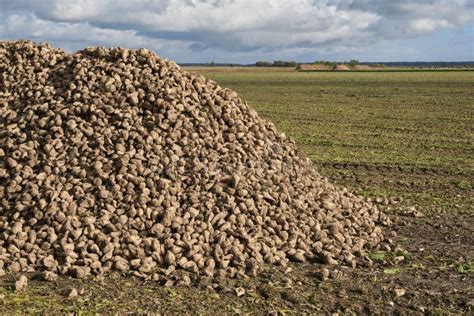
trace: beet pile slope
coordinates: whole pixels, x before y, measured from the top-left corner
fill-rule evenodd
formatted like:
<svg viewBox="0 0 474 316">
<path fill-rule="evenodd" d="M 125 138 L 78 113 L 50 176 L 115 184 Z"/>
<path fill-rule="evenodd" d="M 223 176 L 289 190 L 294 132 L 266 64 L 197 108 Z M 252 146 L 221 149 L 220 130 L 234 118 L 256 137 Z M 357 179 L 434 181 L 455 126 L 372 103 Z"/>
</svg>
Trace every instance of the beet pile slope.
<svg viewBox="0 0 474 316">
<path fill-rule="evenodd" d="M 286 265 L 290 262 L 320 261 L 330 264 L 343 263 L 354 264 L 362 249 L 377 247 L 384 238 L 378 223 L 386 220 L 376 207 L 343 189 L 337 188 L 317 173 L 308 159 L 298 153 L 294 143 L 278 132 L 271 123 L 264 120 L 231 90 L 223 89 L 211 80 L 181 70 L 175 63 L 161 59 L 148 50 L 88 48 L 73 54 L 28 41 L 0 43 L 0 267 L 14 271 L 44 270 L 81 277 L 113 270 L 128 271 L 147 277 L 184 274 L 232 277 L 243 273 L 256 274 L 264 263 Z"/>
</svg>

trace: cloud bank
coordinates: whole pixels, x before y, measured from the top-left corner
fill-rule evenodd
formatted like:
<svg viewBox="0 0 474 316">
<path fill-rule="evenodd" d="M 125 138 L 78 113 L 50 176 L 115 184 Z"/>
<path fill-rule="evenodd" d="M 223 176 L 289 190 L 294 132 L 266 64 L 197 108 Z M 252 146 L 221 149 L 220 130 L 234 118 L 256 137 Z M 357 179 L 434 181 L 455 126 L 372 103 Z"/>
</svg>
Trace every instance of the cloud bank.
<svg viewBox="0 0 474 316">
<path fill-rule="evenodd" d="M 144 47 L 152 49 L 165 56 L 183 61 L 208 61 L 214 58 L 218 61 L 250 61 L 267 56 L 291 56 L 297 58 L 301 56 L 359 52 L 385 41 L 395 41 L 426 36 L 445 30 L 451 30 L 468 25 L 474 21 L 474 1 L 467 0 L 249 0 L 84 0 L 0 0 L 0 38 L 8 39 L 27 38 L 39 41 L 47 41 L 69 50 L 74 50 L 90 45 Z"/>
</svg>

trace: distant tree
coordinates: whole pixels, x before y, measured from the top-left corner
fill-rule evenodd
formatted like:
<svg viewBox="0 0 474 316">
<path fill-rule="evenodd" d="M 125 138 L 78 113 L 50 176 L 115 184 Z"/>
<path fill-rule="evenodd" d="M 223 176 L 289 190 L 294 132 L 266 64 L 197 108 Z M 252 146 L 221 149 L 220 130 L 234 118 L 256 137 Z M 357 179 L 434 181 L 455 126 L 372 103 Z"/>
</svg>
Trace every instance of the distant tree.
<svg viewBox="0 0 474 316">
<path fill-rule="evenodd" d="M 354 59 L 351 60 L 347 63 L 348 65 L 353 67 L 359 64 L 359 61 Z"/>
<path fill-rule="evenodd" d="M 213 61 L 211 61 L 210 66 L 213 67 L 215 66 L 215 62 Z"/>
<path fill-rule="evenodd" d="M 278 60 L 273 62 L 273 67 L 296 67 L 297 65 L 297 63 L 293 61 L 286 61 Z"/>
<path fill-rule="evenodd" d="M 257 63 L 256 61 L 256 66 L 259 67 L 272 67 L 272 63 L 267 61 L 258 61 Z"/>
</svg>

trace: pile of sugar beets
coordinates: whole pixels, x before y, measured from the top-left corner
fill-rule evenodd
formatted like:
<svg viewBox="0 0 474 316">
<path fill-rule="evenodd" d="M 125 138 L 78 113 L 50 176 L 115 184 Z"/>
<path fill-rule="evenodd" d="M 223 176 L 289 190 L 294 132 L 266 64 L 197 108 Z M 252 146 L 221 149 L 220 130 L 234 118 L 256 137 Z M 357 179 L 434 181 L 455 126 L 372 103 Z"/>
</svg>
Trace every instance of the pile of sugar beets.
<svg viewBox="0 0 474 316">
<path fill-rule="evenodd" d="M 113 270 L 130 273 L 154 280 L 178 280 L 202 277 L 234 277 L 257 274 L 265 264 L 286 266 L 290 261 L 356 265 L 363 251 L 379 247 L 384 238 L 379 224 L 389 224 L 389 220 L 371 203 L 331 184 L 315 170 L 310 160 L 299 153 L 294 143 L 263 119 L 231 90 L 222 88 L 213 81 L 182 70 L 173 62 L 162 59 L 146 49 L 88 48 L 73 54 L 29 41 L 0 41 L 0 270 L 16 272 L 43 271 L 80 278 Z"/>
</svg>

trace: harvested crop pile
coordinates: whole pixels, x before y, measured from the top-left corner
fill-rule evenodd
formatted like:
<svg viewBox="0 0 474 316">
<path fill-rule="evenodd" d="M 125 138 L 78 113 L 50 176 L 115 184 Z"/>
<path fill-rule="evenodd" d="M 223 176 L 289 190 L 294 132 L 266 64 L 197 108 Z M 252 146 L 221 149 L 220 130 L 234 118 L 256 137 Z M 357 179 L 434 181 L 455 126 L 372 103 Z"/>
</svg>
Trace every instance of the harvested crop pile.
<svg viewBox="0 0 474 316">
<path fill-rule="evenodd" d="M 171 278 L 190 281 L 189 275 L 234 276 L 244 273 L 254 276 L 265 263 L 286 266 L 289 261 L 355 264 L 363 248 L 377 247 L 384 238 L 378 223 L 387 221 L 376 207 L 343 189 L 337 188 L 316 172 L 308 159 L 299 155 L 294 143 L 261 118 L 231 90 L 221 88 L 213 81 L 181 70 L 175 63 L 161 59 L 148 50 L 89 48 L 74 54 L 26 41 L 0 43 L 0 266 L 11 271 L 49 271 L 81 278 L 91 274 L 101 274 L 110 270 L 127 271 L 152 279 Z"/>
<path fill-rule="evenodd" d="M 333 70 L 343 71 L 347 71 L 351 69 L 346 65 L 342 64 L 337 64 L 339 65 L 334 66 Z"/>
<path fill-rule="evenodd" d="M 368 65 L 355 65 L 354 68 L 356 70 L 373 70 L 375 68 L 375 69 L 377 68 Z"/>
<path fill-rule="evenodd" d="M 321 64 L 302 64 L 298 66 L 297 70 L 306 71 L 324 71 L 331 70 L 331 68 L 329 65 Z"/>
</svg>

